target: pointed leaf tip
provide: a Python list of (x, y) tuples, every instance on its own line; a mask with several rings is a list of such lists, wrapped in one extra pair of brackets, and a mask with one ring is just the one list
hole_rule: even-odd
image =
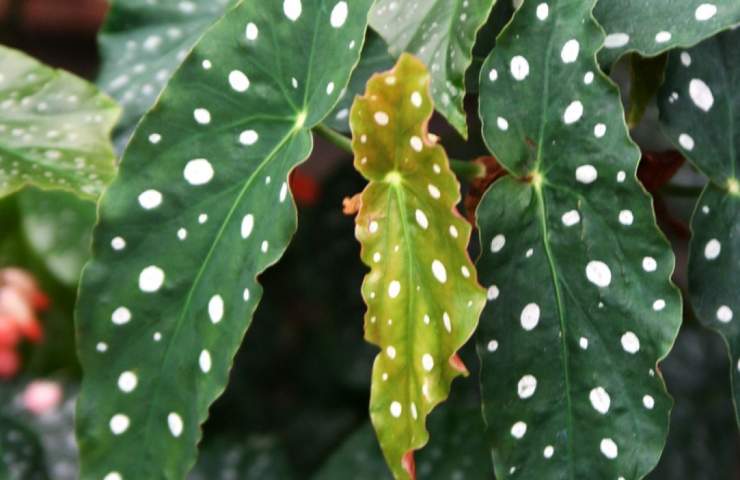
[(467, 252), (472, 227), (454, 209), (460, 198), (459, 185), (451, 170), (444, 150), (426, 130), (434, 108), (429, 92), (430, 76), (420, 61), (405, 53), (393, 70), (375, 76), (369, 81), (366, 94), (356, 99), (350, 116), (356, 167), (370, 182), (362, 194), (356, 224), (356, 235), (362, 246), (361, 260), (372, 269), (363, 282), (362, 292), (368, 306), (365, 322), (365, 338), (382, 349), (374, 364), (370, 404), (371, 418), (387, 462), (397, 479), (414, 478), (413, 452), (427, 443), (426, 418), (435, 406), (446, 399), (453, 379), (466, 371), (456, 354), (473, 333), (485, 300), (484, 291), (477, 283), (475, 270)]
[(411, 480), (416, 480), (416, 469), (414, 455), (414, 451), (412, 450), (408, 452), (403, 456), (402, 464), (404, 469), (408, 474)]

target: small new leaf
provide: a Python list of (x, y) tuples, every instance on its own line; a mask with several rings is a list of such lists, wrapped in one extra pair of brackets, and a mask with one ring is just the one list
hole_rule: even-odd
[(391, 55), (397, 56), (404, 52), (412, 53), (422, 60), (431, 72), (431, 93), (437, 109), (462, 136), (467, 137), (467, 120), (463, 103), (465, 95), (465, 73), (472, 62), (472, 53), (477, 33), (485, 23), (496, 0), (435, 0), (420, 2), (389, 0), (378, 0), (371, 11), (370, 24), (387, 41)]
[(700, 321), (723, 334), (730, 349), (733, 385), (737, 418), (740, 423), (740, 356), (740, 297), (737, 290), (740, 280), (740, 94), (737, 87), (740, 74), (740, 29), (723, 33), (688, 50), (671, 53), (666, 76), (666, 81), (659, 95), (660, 120), (668, 136), (687, 158), (711, 180), (699, 199), (692, 221), (692, 236), (689, 261), (689, 297)]
[(476, 273), (467, 253), (471, 228), (454, 208), (460, 198), (458, 181), (450, 170), (445, 152), (427, 132), (427, 124), (433, 112), (433, 104), (429, 93), (430, 75), (420, 61), (404, 53), (393, 70), (372, 77), (368, 84), (366, 94), (355, 101), (350, 118), (356, 167), (370, 182), (362, 194), (360, 211), (356, 220), (356, 235), (362, 246), (362, 259), (371, 269), (362, 286), (362, 293), (368, 307), (365, 319), (365, 339), (381, 348), (373, 367), (370, 407), (372, 421), (385, 457), (396, 478), (414, 478), (413, 452), (425, 445), (428, 439), (425, 422), (430, 411), (448, 396), (452, 379), (467, 372), (456, 354), (474, 331), (486, 298), (476, 279)]
[(497, 477), (527, 480), (596, 478), (601, 479), (642, 478), (656, 465), (665, 441), (671, 402), (656, 365), (669, 351), (680, 325), (682, 304), (678, 290), (669, 282), (675, 263), (669, 246), (657, 227), (649, 198), (635, 177), (640, 153), (629, 138), (618, 91), (599, 70), (595, 57), (604, 37), (591, 15), (593, 1), (559, 0), (542, 3), (525, 1), (499, 37), (481, 72), (480, 109), (485, 143), (510, 175), (495, 182), (478, 207), (482, 254), (477, 265), (491, 302), (484, 312), (478, 332), (483, 404)]
[(108, 137), (120, 113), (119, 107), (110, 99), (102, 94), (92, 85), (69, 73), (46, 66), (20, 52), (0, 46), (0, 197), (14, 192), (29, 184), (44, 189), (63, 189), (88, 198), (96, 198), (115, 173), (115, 156)]

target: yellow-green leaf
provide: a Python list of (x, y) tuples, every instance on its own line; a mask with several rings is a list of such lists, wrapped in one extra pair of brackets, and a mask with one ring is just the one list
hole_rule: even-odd
[(370, 404), (371, 418), (386, 460), (396, 478), (414, 478), (413, 451), (424, 446), (429, 438), (424, 423), (434, 406), (446, 399), (453, 379), (466, 371), (456, 353), (473, 333), (485, 301), (484, 291), (477, 283), (474, 267), (466, 251), (471, 229), (454, 208), (459, 199), (459, 185), (449, 166), (445, 151), (426, 130), (433, 111), (432, 99), (429, 92), (430, 76), (423, 64), (412, 56), (403, 54), (394, 70), (370, 78), (365, 96), (355, 100), (350, 118), (356, 167), (370, 182), (361, 197), (361, 206), (356, 225), (356, 235), (362, 246), (362, 259), (371, 269), (363, 284), (362, 292), (368, 308), (365, 318), (365, 338), (382, 349), (374, 362)]

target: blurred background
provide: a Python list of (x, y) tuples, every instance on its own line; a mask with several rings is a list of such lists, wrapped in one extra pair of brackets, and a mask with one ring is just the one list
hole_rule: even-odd
[[(365, 272), (353, 234), (353, 219), (341, 214), (342, 199), (362, 190), (364, 181), (354, 172), (349, 157), (319, 140), (313, 156), (295, 175), (292, 184), (300, 209), (299, 231), (284, 259), (262, 277), (266, 293), (235, 364), (228, 389), (212, 409), (205, 431), (202, 457), (191, 479), (271, 479), (312, 478), (389, 479), (367, 422), (370, 370), (375, 351), (363, 341), (360, 285)], [(78, 478), (73, 430), (73, 402), (81, 374), (74, 355), (73, 308), (79, 270), (85, 259), (95, 209), (64, 194), (30, 190), (0, 201), (0, 349), (4, 344), (3, 315), (30, 314), (36, 327), (22, 341), (14, 340), (14, 356), (0, 350), (0, 453), (13, 478), (62, 480)], [(687, 303), (684, 325), (675, 349), (661, 368), (676, 402), (668, 446), (656, 471), (648, 478), (672, 480), (740, 480), (740, 450), (731, 401), (727, 355), (719, 336), (700, 327)], [(0, 43), (19, 49), (53, 66), (64, 68), (94, 82), (99, 66), (96, 36), (108, 10), (105, 0), (0, 0)], [(419, 455), (419, 477), (460, 480), (493, 478), (478, 408), (475, 350), (468, 344), (462, 356), (473, 374), (453, 384), (453, 399), (431, 415), (432, 443)], [(703, 178), (685, 165), (674, 179), (654, 192), (660, 223), (679, 257), (675, 281), (685, 292), (688, 222)], [(473, 158), (484, 153), (474, 114), (470, 117), (473, 140), (466, 145), (439, 119), (432, 126), (454, 158)], [(656, 109), (652, 106), (633, 134), (644, 150), (659, 152), (670, 149), (656, 125)], [(612, 75), (628, 91), (629, 71), (622, 63)]]

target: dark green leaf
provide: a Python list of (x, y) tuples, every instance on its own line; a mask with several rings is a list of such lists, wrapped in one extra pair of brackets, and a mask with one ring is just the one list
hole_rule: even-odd
[(629, 94), (629, 106), (627, 114), (627, 124), (630, 129), (636, 127), (642, 119), (648, 106), (656, 95), (664, 79), (664, 75), (667, 61), (667, 54), (651, 58), (645, 58), (633, 52), (630, 57), (630, 70), (631, 76)]
[(388, 43), (390, 53), (397, 58), (402, 52), (412, 53), (422, 60), (430, 70), (432, 79), (432, 95), (436, 108), (462, 136), (467, 137), (467, 120), (463, 103), (465, 92), (465, 73), (472, 61), (472, 52), (478, 30), (485, 24), (496, 0), (431, 0), (422, 2), (390, 0), (378, 0), (371, 12), (370, 23)]
[(454, 208), (460, 199), (459, 184), (450, 169), (445, 151), (428, 135), (427, 126), (433, 112), (432, 98), (429, 93), (430, 76), (422, 62), (404, 53), (393, 70), (371, 77), (365, 95), (356, 99), (350, 116), (356, 167), (370, 183), (361, 195), (361, 207), (356, 220), (356, 235), (362, 246), (361, 259), (371, 269), (363, 283), (362, 292), (368, 308), (365, 318), (365, 338), (382, 349), (374, 362), (370, 403), (370, 415), (386, 460), (396, 478), (413, 478), (414, 465), (413, 454), (427, 443), (426, 418), (435, 406), (446, 399), (453, 379), (467, 372), (457, 353), (474, 332), (486, 296), (477, 282), (475, 271), (467, 253), (471, 227)]
[(694, 44), (732, 26), (740, 23), (740, 3), (736, 0), (599, 0), (593, 13), (606, 32), (605, 48), (599, 53), (599, 59), (603, 64), (610, 65), (626, 52), (635, 51), (644, 56), (651, 57), (679, 46), (686, 47)]
[(485, 413), (498, 477), (530, 479), (561, 478), (640, 479), (656, 465), (664, 444), (671, 402), (655, 364), (668, 353), (681, 322), (681, 298), (669, 280), (675, 264), (672, 252), (656, 226), (650, 200), (635, 177), (640, 152), (629, 139), (618, 91), (599, 70), (594, 56), (604, 37), (591, 15), (592, 2), (559, 0), (546, 3), (525, 2), (499, 38), (481, 73), (481, 114), (487, 146), (511, 175), (496, 182), (482, 200), (478, 212), (483, 252), (478, 265), (490, 302), (483, 314), (478, 339)]
[(671, 54), (665, 82), (659, 97), (662, 124), (668, 136), (687, 158), (709, 178), (710, 182), (699, 199), (692, 221), (693, 236), (690, 249), (689, 270), (689, 290), (691, 302), (699, 318), (704, 324), (717, 330), (724, 336), (730, 349), (735, 400), (736, 406), (740, 404), (740, 318), (740, 298), (737, 288), (740, 283), (740, 181), (737, 176), (740, 171), (740, 67), (740, 30), (736, 29), (719, 35), (691, 49)]
[(138, 128), (123, 159), (119, 175), (102, 198), (93, 246), (93, 259), (84, 270), (78, 308), (79, 355), (85, 374), (78, 410), (78, 435), (82, 456), (82, 478), (116, 480), (182, 478), (192, 465), (208, 408), (225, 388), (231, 363), (262, 293), (256, 277), (280, 258), (296, 228), (296, 213), (287, 183), (289, 172), (312, 152), (311, 128), (331, 111), (358, 60), (363, 43), (370, 1), (289, 0), (269, 3), (244, 2), (228, 12), (199, 42)]
[(387, 46), (382, 38), (372, 31), (368, 29), (366, 41), (359, 64), (353, 73), (348, 87), (343, 91), (338, 104), (332, 113), (327, 119), (326, 124), (333, 129), (343, 132), (349, 132), (349, 112), (356, 95), (362, 94), (368, 81), (372, 74), (389, 69), (394, 65), (394, 59), (388, 54)]
[(222, 16), (228, 5), (234, 4), (236, 0), (159, 0), (155, 1), (133, 0), (113, 0), (105, 24), (100, 32), (99, 39), (101, 55), (103, 62), (98, 84), (121, 103), (124, 108), (124, 114), (116, 129), (122, 140), (128, 140), (134, 126), (153, 104), (172, 74), (185, 58), (190, 50), (209, 25)]
[(119, 114), (119, 107), (90, 84), (68, 73), (48, 67), (20, 52), (0, 46), (0, 196), (8, 195), (28, 184), (46, 189), (61, 189), (94, 199), (115, 173), (115, 158), (109, 139), (109, 134)]

